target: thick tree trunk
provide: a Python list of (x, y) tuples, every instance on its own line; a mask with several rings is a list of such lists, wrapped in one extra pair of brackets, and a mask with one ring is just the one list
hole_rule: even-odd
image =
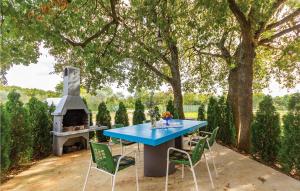
[(228, 101), (231, 106), (233, 114), (235, 127), (236, 129), (236, 138), (238, 135), (239, 130), (238, 127), (239, 122), (238, 107), (238, 88), (239, 90), (238, 83), (238, 75), (237, 68), (235, 68), (230, 70), (228, 80), (229, 85), (228, 96)]
[(181, 83), (181, 78), (179, 64), (178, 49), (176, 45), (177, 44), (172, 41), (168, 45), (170, 50), (171, 56), (171, 64), (170, 68), (172, 76), (172, 81), (171, 83), (173, 91), (174, 99), (174, 105), (178, 112), (179, 116), (180, 119), (184, 119), (183, 102), (182, 90)]
[(180, 119), (184, 119), (185, 117), (184, 118), (183, 104), (183, 100), (181, 84), (180, 80), (175, 80), (174, 84), (173, 82), (172, 85), (173, 92), (174, 98), (174, 107), (177, 109), (179, 116)]
[(230, 71), (229, 78), (229, 90), (228, 95), (229, 101), (233, 109), (233, 113), (234, 117), (235, 125), (237, 132), (237, 147), (241, 150), (248, 152), (250, 148), (250, 130), (252, 119), (252, 95), (253, 73), (253, 64), (255, 56), (255, 47), (250, 39), (243, 39), (242, 43), (235, 57), (236, 67)]

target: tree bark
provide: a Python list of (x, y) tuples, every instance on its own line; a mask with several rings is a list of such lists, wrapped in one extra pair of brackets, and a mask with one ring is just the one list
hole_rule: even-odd
[(182, 90), (181, 81), (181, 77), (180, 73), (179, 62), (178, 49), (176, 43), (173, 41), (169, 41), (168, 44), (171, 56), (171, 61), (170, 68), (172, 76), (171, 86), (172, 86), (174, 98), (174, 106), (177, 110), (178, 111), (179, 119), (184, 119), (183, 102)]
[(182, 90), (181, 85), (180, 76), (178, 76), (179, 80), (175, 80), (172, 82), (172, 86), (174, 98), (174, 106), (177, 110), (178, 111), (179, 119), (183, 119), (185, 118), (183, 108), (183, 101)]
[(230, 71), (229, 78), (229, 90), (228, 95), (229, 101), (233, 109), (234, 120), (237, 134), (237, 147), (242, 150), (249, 152), (250, 146), (250, 131), (252, 119), (252, 96), (253, 74), (253, 64), (255, 56), (255, 47), (253, 41), (249, 38), (244, 36), (240, 46), (235, 55), (236, 67)]
[(229, 87), (228, 92), (228, 101), (232, 109), (233, 114), (233, 118), (235, 126), (236, 132), (236, 138), (238, 135), (238, 126), (239, 122), (238, 107), (238, 75), (237, 68), (235, 68), (230, 70), (228, 80)]

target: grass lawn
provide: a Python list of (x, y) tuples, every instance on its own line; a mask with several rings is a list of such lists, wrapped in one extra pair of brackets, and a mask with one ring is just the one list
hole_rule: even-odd
[(197, 114), (198, 116), (197, 112), (185, 112), (184, 115), (185, 113), (185, 118), (190, 119), (195, 119), (196, 121), (197, 117)]

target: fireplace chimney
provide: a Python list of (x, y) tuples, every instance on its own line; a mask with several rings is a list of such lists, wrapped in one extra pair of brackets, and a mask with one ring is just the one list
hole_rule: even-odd
[(65, 96), (69, 95), (74, 96), (79, 96), (80, 94), (80, 71), (78, 68), (72, 67), (66, 67), (64, 70), (64, 80), (63, 95)]

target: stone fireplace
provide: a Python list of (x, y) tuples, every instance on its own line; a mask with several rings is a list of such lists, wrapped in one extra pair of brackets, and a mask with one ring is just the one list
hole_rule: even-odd
[(64, 70), (64, 79), (63, 96), (60, 101), (56, 107), (56, 110), (52, 114), (54, 118), (53, 123), (53, 153), (58, 156), (60, 156), (65, 152), (73, 151), (81, 149), (88, 149), (89, 147), (88, 140), (89, 142), (89, 131), (104, 129), (106, 127), (99, 127), (89, 126), (90, 122), (90, 113), (87, 107), (80, 96), (80, 69), (73, 67), (66, 67)]

